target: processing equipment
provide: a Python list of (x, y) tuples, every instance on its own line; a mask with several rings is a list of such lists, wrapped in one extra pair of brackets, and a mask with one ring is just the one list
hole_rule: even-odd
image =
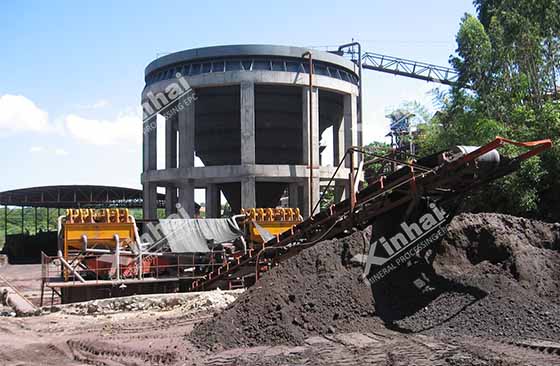
[[(398, 161), (389, 156), (379, 155), (356, 147), (348, 150), (345, 157), (353, 161), (354, 154), (361, 154), (369, 158), (368, 162), (385, 161), (393, 162), (400, 168), (386, 176), (380, 176), (377, 180), (360, 191), (353, 190), (349, 198), (328, 208), (276, 235), (264, 242), (258, 252), (253, 251), (226, 263), (192, 283), (190, 291), (198, 291), (220, 287), (226, 281), (237, 276), (248, 267), (256, 268), (257, 278), (263, 261), (276, 264), (321, 241), (347, 235), (356, 229), (364, 229), (371, 225), (373, 234), (365, 268), (364, 279), (373, 282), (383, 280), (394, 268), (415, 258), (423, 258), (429, 250), (433, 248), (437, 241), (420, 241), (424, 235), (446, 225), (453, 216), (454, 211), (464, 194), (479, 188), (488, 183), (518, 170), (523, 161), (553, 146), (550, 140), (518, 142), (499, 137), (482, 147), (458, 146), (420, 159), (409, 161)], [(501, 154), (497, 150), (505, 145), (512, 145), (528, 151), (512, 157)], [(410, 232), (412, 227), (418, 232), (416, 240), (407, 240), (402, 231), (406, 231), (405, 226)], [(390, 242), (385, 239), (400, 235), (406, 240)], [(357, 175), (353, 168), (350, 177), (352, 187)], [(426, 232), (422, 232), (414, 226), (418, 221)], [(431, 215), (430, 225), (425, 224)]]
[[(383, 283), (399, 267), (420, 261), (428, 262), (432, 259), (435, 246), (464, 196), (488, 183), (518, 170), (523, 161), (552, 147), (550, 140), (521, 143), (499, 137), (483, 147), (458, 146), (418, 159), (398, 160), (392, 155), (382, 155), (356, 147), (349, 149), (339, 166), (350, 160), (350, 173), (348, 179), (352, 188), (350, 198), (329, 206), (304, 221), (296, 208), (250, 208), (231, 218), (213, 219), (171, 219), (159, 221), (163, 236), (148, 243), (141, 241), (134, 218), (126, 210), (116, 209), (95, 210), (91, 209), (69, 210), (59, 221), (60, 244), (58, 257), (64, 284), (50, 282), (46, 285), (53, 288), (105, 285), (112, 289), (111, 296), (124, 296), (123, 284), (136, 293), (144, 291), (146, 286), (152, 286), (152, 291), (165, 292), (167, 287), (155, 286), (160, 283), (173, 284), (173, 291), (198, 291), (218, 288), (227, 289), (250, 286), (258, 280), (261, 274), (303, 250), (325, 240), (346, 236), (355, 231), (372, 226), (372, 235), (368, 251), (364, 253), (362, 279), (372, 285)], [(387, 166), (394, 167), (359, 191), (356, 183), (359, 173), (354, 167), (355, 154), (361, 154), (364, 164), (388, 162)], [(505, 145), (517, 146), (517, 151), (528, 150), (516, 156), (509, 156), (498, 151)], [(330, 181), (325, 190), (330, 189)]]
[(65, 216), (59, 217), (59, 259), (65, 268), (63, 276), (67, 279), (72, 276), (83, 282), (84, 277), (99, 279), (114, 279), (118, 280), (122, 277), (132, 277), (150, 273), (153, 262), (159, 259), (150, 255), (143, 258), (140, 243), (140, 238), (134, 217), (130, 215), (128, 209), (110, 208), (106, 209), (68, 209)]

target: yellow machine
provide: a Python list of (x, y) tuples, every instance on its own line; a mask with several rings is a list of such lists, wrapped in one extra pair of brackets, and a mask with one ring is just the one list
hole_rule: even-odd
[(298, 224), (303, 221), (299, 208), (252, 208), (248, 209), (242, 209), (240, 213), (246, 216), (245, 223), (249, 228), (249, 238), (252, 243), (262, 243), (264, 241), (258, 226), (274, 236), (288, 230), (293, 226)]
[(120, 246), (119, 248), (134, 250), (137, 240), (137, 231), (134, 219), (129, 213), (128, 209), (67, 209), (66, 216), (61, 223), (63, 232), (62, 239), (62, 249), (66, 260), (72, 252), (79, 252), (83, 253), (92, 250), (105, 250), (113, 252)]

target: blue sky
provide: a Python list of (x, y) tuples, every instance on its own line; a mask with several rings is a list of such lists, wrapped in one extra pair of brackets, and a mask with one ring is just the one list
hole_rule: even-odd
[[(0, 165), (4, 173), (0, 182), (0, 191), (30, 186), (58, 184), (100, 184), (140, 187), (141, 160), (139, 103), (145, 66), (153, 59), (166, 53), (190, 48), (223, 44), (258, 43), (281, 44), (322, 48), (357, 40), (369, 51), (444, 65), (456, 48), (455, 37), (460, 19), (465, 12), (475, 13), (470, 0), (380, 1), (323, 1), (309, 2), (284, 0), (280, 2), (238, 1), (187, 2), (183, 1), (23, 1), (3, 2), (0, 9)], [(410, 79), (366, 71), (364, 79), (364, 142), (382, 138), (387, 128), (386, 111), (406, 101), (417, 100), (429, 105), (432, 98), (426, 93), (438, 85)]]

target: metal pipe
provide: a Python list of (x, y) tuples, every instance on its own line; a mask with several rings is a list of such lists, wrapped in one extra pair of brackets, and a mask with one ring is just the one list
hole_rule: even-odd
[[(107, 249), (94, 249), (90, 248), (88, 249), (87, 249), (86, 253), (106, 254), (108, 254), (112, 253), (111, 250)], [(121, 249), (120, 254), (132, 255), (136, 254), (130, 251), (122, 250)]]
[[(13, 290), (22, 299), (31, 306), (33, 310), (36, 310), (36, 306), (27, 298), (26, 298), (22, 292), (20, 292), (18, 288), (1, 275), (0, 276), (0, 281), (4, 282), (7, 286)], [(15, 308), (20, 308), (16, 305), (20, 305), (18, 301), (14, 299), (12, 300), (14, 300), (12, 304), (8, 304), (11, 306), (16, 310)], [(8, 299), (5, 300), (8, 301)]]
[(136, 221), (134, 217), (135, 216), (129, 215), (129, 220), (133, 223), (134, 227), (134, 232), (135, 240), (137, 247), (138, 252), (141, 253), (142, 251), (140, 244), (141, 244), (140, 237)]
[(361, 44), (358, 42), (353, 42), (339, 46), (338, 51), (342, 51), (343, 48), (357, 46), (358, 50), (358, 56), (359, 78), (359, 98), (358, 121), (358, 144), (360, 147), (363, 146), (363, 123), (362, 119), (363, 113), (363, 91), (362, 84), (363, 86), (362, 71), (363, 70), (362, 63), (362, 57)]
[(84, 253), (87, 252), (88, 248), (87, 249), (88, 244), (88, 240), (87, 235), (83, 234), (81, 238), (82, 238), (82, 250)]
[(138, 278), (142, 280), (143, 270), (143, 256), (141, 244), (141, 240), (135, 218), (133, 215), (129, 215), (129, 219), (130, 219), (134, 226), (134, 230), (135, 240), (137, 246), (138, 254), (137, 260), (138, 264), (137, 269), (138, 267)]
[(308, 207), (309, 217), (313, 216), (313, 209), (314, 211), (313, 202), (313, 147), (313, 60), (311, 51), (307, 51), (301, 56), (304, 58), (309, 55), (309, 112), (308, 135), (309, 140), (308, 145), (308, 152), (309, 174), (309, 178), (308, 185), (309, 183), (308, 194)]
[(350, 150), (350, 174), (349, 178), (350, 180), (349, 184), (350, 192), (350, 198), (351, 208), (353, 211), (356, 204), (356, 196), (354, 188), (354, 163), (355, 165), (354, 156), (354, 150)]
[(57, 254), (58, 258), (61, 262), (63, 266), (67, 268), (80, 282), (84, 283), (86, 282), (80, 274), (75, 271), (75, 270), (64, 258), (61, 250), (58, 250)]
[(8, 207), (6, 204), (4, 207), (4, 243), (8, 242), (7, 241), (8, 231)]
[(91, 248), (84, 250), (83, 253), (87, 253), (102, 254), (110, 254), (111, 252), (111, 250), (107, 249), (96, 249)]
[[(85, 253), (107, 254), (108, 254), (112, 253), (110, 249), (102, 249), (88, 248), (88, 239), (86, 235), (82, 235), (82, 252)], [(126, 251), (120, 250), (120, 254), (134, 255), (135, 253), (131, 251)]]
[(353, 188), (354, 192), (358, 192), (359, 188), (360, 179), (359, 179), (362, 174), (364, 164), (362, 159), (359, 163), (358, 165), (358, 169), (355, 176), (355, 179)]
[(242, 218), (246, 218), (246, 215), (244, 214), (240, 214), (232, 216), (232, 218), (236, 223), (237, 224), (236, 220)]
[(62, 229), (62, 220), (66, 217), (64, 216), (59, 216), (57, 220), (57, 231), (59, 236), (60, 236)]
[[(61, 251), (64, 249), (63, 244), (63, 239), (61, 234), (62, 230), (62, 221), (64, 218), (64, 216), (59, 216), (57, 220), (57, 244), (58, 252), (62, 253)], [(61, 264), (60, 270), (62, 275), (63, 271), (63, 265)], [(59, 257), (63, 257), (61, 253)]]
[[(232, 216), (233, 222), (236, 227), (240, 232), (241, 230), (237, 222), (237, 219), (246, 218), (246, 215), (244, 214), (238, 214), (240, 215), (236, 215)], [(243, 245), (245, 255), (247, 252), (247, 245), (244, 237), (240, 235), (240, 239)]]
[(118, 234), (116, 234), (114, 235), (115, 243), (115, 255), (116, 275), (116, 279), (117, 281), (120, 280), (120, 239)]

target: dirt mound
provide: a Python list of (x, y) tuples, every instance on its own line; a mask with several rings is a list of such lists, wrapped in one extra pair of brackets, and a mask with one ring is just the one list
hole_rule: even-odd
[(493, 214), (464, 214), (455, 218), (449, 227), (448, 234), (439, 247), (439, 252), (434, 266), (442, 272), (462, 274), (474, 271), (474, 267), (484, 262), (488, 262), (500, 268), (506, 275), (538, 295), (560, 305), (560, 224), (552, 224), (505, 215)]
[[(432, 298), (425, 307), (395, 323), (400, 327), (416, 332), (421, 331), (432, 334), (455, 334), (503, 336), (521, 338), (532, 337), (560, 340), (560, 251), (560, 225), (495, 214), (464, 214), (455, 218), (450, 225), (447, 235), (439, 246), (434, 265), (438, 274), (427, 295)], [(452, 289), (443, 291), (446, 285)]]
[(369, 332), (383, 326), (406, 332), (422, 332), (437, 335), (445, 334), (529, 337), (560, 339), (560, 291), (558, 286), (560, 274), (560, 226), (503, 215), (487, 214), (463, 214), (455, 218), (450, 225), (448, 234), (438, 246), (434, 266), (419, 263), (397, 269), (385, 282), (370, 288), (358, 280), (362, 270), (360, 265), (353, 265), (350, 260), (354, 255), (363, 253), (367, 247), (360, 232), (339, 240), (325, 241), (292, 258), (270, 272), (226, 309), (211, 320), (196, 327), (189, 339), (196, 344), (205, 347), (222, 347), (249, 346), (263, 344), (299, 344), (309, 336), (344, 331)]
[(365, 239), (360, 231), (343, 239), (322, 242), (290, 259), (268, 273), (255, 285), (250, 288), (223, 312), (210, 321), (196, 327), (189, 339), (196, 344), (205, 347), (219, 344), (228, 348), (238, 346), (251, 346), (263, 344), (299, 344), (311, 334), (324, 334), (342, 331), (368, 331), (380, 325), (380, 320), (375, 317), (370, 288), (358, 280), (362, 266), (351, 265), (350, 260), (355, 254), (361, 254), (369, 241), (369, 235)]

